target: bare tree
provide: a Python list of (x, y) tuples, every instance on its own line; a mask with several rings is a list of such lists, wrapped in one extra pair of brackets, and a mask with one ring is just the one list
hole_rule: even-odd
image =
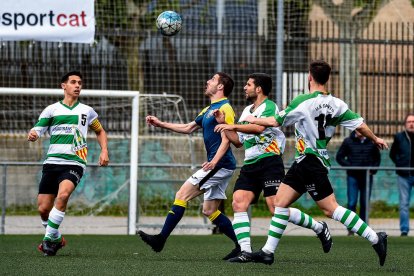
[(313, 0), (313, 2), (322, 8), (326, 14), (338, 28), (339, 32), (339, 38), (343, 41), (340, 45), (339, 73), (340, 79), (340, 90), (342, 91), (346, 101), (351, 104), (351, 108), (355, 109), (358, 103), (359, 87), (359, 53), (357, 45), (354, 41), (361, 37), (362, 33), (372, 21), (382, 7), (391, 0), (342, 0), (341, 2), (330, 0)]
[[(96, 5), (96, 16), (98, 28), (106, 39), (121, 51), (124, 55), (128, 68), (128, 88), (131, 90), (137, 90), (142, 91), (144, 86), (144, 77), (142, 60), (139, 54), (139, 45), (147, 37), (147, 33), (155, 28), (155, 21), (159, 13), (168, 9), (174, 10), (180, 9), (179, 0), (160, 0), (156, 1), (144, 0), (99, 0)], [(164, 38), (163, 45), (171, 46), (168, 38)], [(156, 5), (149, 7), (150, 4)]]

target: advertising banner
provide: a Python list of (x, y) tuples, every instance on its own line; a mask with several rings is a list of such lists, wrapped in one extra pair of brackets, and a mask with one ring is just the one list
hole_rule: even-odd
[(0, 40), (7, 41), (18, 41), (22, 40), (45, 41), (87, 43), (92, 43), (94, 40), (95, 29), (94, 0), (8, 0), (2, 2), (0, 6)]

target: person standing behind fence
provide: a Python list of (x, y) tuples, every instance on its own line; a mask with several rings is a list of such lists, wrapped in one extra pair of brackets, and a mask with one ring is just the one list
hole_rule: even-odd
[[(349, 137), (345, 138), (338, 151), (336, 157), (337, 162), (342, 166), (367, 167), (379, 167), (381, 160), (380, 152), (376, 145), (370, 140), (365, 137), (359, 132), (356, 130), (351, 133)], [(367, 188), (366, 181), (367, 179), (366, 170), (347, 170), (347, 189), (348, 209), (355, 212), (358, 200), (358, 194), (359, 192), (360, 204), (360, 210), (359, 215), (362, 220), (367, 221), (368, 215), (368, 206), (366, 206), (367, 199), (366, 197), (367, 193), (366, 190), (368, 187), (368, 203), (370, 198), (373, 181), (373, 175), (378, 171), (374, 170), (369, 170), (369, 185)], [(353, 235), (353, 231), (349, 231), (348, 234)]]
[(176, 194), (174, 203), (168, 213), (164, 224), (160, 233), (156, 235), (150, 235), (140, 230), (138, 233), (143, 241), (151, 247), (156, 252), (161, 252), (168, 238), (179, 222), (183, 217), (188, 201), (204, 193), (203, 214), (213, 223), (219, 227), (220, 231), (230, 238), (236, 247), (227, 255), (222, 259), (226, 260), (236, 256), (241, 252), (230, 219), (218, 210), (218, 208), (222, 200), (226, 199), (225, 191), (236, 167), (236, 160), (230, 148), (230, 143), (224, 134), (214, 133), (214, 127), (218, 124), (213, 114), (214, 110), (218, 109), (226, 113), (226, 122), (230, 124), (234, 123), (235, 115), (234, 111), (227, 98), (233, 90), (234, 82), (230, 76), (222, 72), (217, 72), (211, 79), (207, 81), (204, 92), (206, 96), (210, 98), (210, 105), (204, 108), (192, 122), (184, 124), (176, 123), (172, 123), (160, 121), (157, 117), (150, 115), (146, 117), (147, 124), (156, 127), (167, 129), (178, 133), (189, 134), (201, 128), (203, 129), (203, 137), (205, 146), (207, 153), (207, 162), (202, 163), (202, 168), (187, 179)]
[[(390, 152), (390, 157), (397, 167), (414, 168), (414, 113), (409, 113), (405, 119), (405, 130), (396, 134), (395, 134), (393, 143)], [(401, 236), (407, 236), (410, 230), (409, 223), (409, 212), (411, 193), (414, 182), (414, 171), (408, 170), (397, 170), (399, 191), (399, 201), (400, 223)]]
[(90, 106), (80, 103), (78, 99), (82, 88), (82, 74), (77, 71), (71, 71), (63, 76), (61, 80), (61, 86), (64, 91), (64, 99), (45, 108), (41, 114), (38, 121), (28, 134), (28, 141), (34, 142), (48, 130), (50, 135), (50, 144), (46, 159), (43, 166), (42, 177), (39, 185), (38, 202), (38, 210), (42, 220), (42, 224), (47, 229), (42, 242), (38, 247), (39, 251), (43, 252), (45, 256), (54, 256), (65, 244), (65, 240), (58, 229), (64, 218), (67, 205), (70, 196), (83, 176), (87, 161), (87, 145), (86, 140), (88, 128), (94, 131), (101, 149), (99, 160), (99, 166), (107, 166), (109, 162), (106, 133), (98, 119), (98, 115)]

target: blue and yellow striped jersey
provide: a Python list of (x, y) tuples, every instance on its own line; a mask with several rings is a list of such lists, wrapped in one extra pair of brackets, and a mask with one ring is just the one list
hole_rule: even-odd
[[(218, 124), (212, 112), (213, 110), (218, 109), (225, 113), (225, 120), (227, 124), (234, 124), (235, 119), (235, 115), (234, 111), (227, 98), (223, 98), (214, 102), (213, 102), (199, 113), (195, 119), (195, 121), (203, 130), (203, 137), (205, 146), (207, 153), (207, 160), (210, 161), (213, 159), (221, 143), (221, 134), (214, 132), (214, 127)], [(236, 161), (230, 147), (225, 154), (216, 166), (218, 168), (223, 168), (233, 170), (236, 168)]]

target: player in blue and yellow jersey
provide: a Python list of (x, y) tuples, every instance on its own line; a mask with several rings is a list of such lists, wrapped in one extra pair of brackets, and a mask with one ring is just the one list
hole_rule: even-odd
[(184, 182), (176, 194), (174, 203), (166, 218), (164, 225), (160, 233), (156, 235), (151, 235), (147, 234), (142, 231), (138, 232), (144, 242), (148, 244), (156, 252), (161, 252), (168, 237), (182, 218), (188, 201), (204, 193), (203, 214), (208, 217), (211, 222), (218, 226), (219, 230), (231, 239), (236, 247), (226, 256), (222, 259), (226, 260), (236, 256), (241, 252), (230, 220), (222, 213), (218, 209), (221, 202), (226, 198), (225, 191), (236, 167), (236, 161), (231, 150), (229, 141), (224, 134), (214, 132), (214, 128), (218, 124), (213, 113), (216, 109), (222, 111), (225, 116), (225, 120), (227, 124), (234, 124), (235, 114), (227, 98), (233, 90), (234, 82), (230, 76), (221, 72), (217, 72), (211, 79), (207, 81), (205, 89), (205, 95), (210, 98), (211, 104), (202, 110), (192, 122), (185, 124), (172, 123), (160, 121), (157, 117), (151, 115), (146, 117), (147, 123), (152, 126), (159, 127), (183, 134), (189, 134), (201, 128), (202, 128), (205, 147), (207, 152), (207, 161), (202, 164), (202, 168), (196, 172)]

